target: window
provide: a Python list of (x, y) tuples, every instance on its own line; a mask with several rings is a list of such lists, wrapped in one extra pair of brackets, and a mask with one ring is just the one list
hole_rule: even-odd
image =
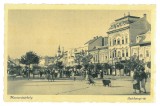
[(115, 51), (115, 58), (116, 56), (116, 49)]
[(121, 54), (119, 50), (118, 53), (118, 57), (121, 57)]
[(120, 39), (118, 38), (117, 44), (120, 44)]
[(149, 51), (147, 49), (146, 53), (146, 57), (149, 57)]
[(122, 57), (124, 57), (124, 50), (122, 50)]
[(112, 52), (110, 50), (110, 58), (112, 58)]
[(105, 56), (105, 60), (107, 60), (107, 56)]
[(113, 45), (116, 45), (116, 39), (113, 40)]
[(114, 52), (112, 52), (112, 58), (114, 58)]
[(102, 40), (102, 45), (103, 47), (105, 42), (103, 41), (105, 41), (103, 37)]
[(114, 43), (116, 46), (116, 40), (115, 38)]
[(144, 57), (142, 56), (144, 55), (140, 54), (140, 58)]
[(124, 38), (122, 36), (122, 44), (124, 44)]
[(128, 49), (126, 49), (126, 57), (128, 57)]
[(126, 37), (126, 43), (128, 43), (128, 37)]

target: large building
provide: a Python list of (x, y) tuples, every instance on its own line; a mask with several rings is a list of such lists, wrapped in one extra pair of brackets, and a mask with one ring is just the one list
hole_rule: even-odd
[(131, 54), (130, 44), (132, 44), (136, 43), (137, 34), (138, 35), (148, 32), (150, 30), (151, 26), (147, 20), (147, 16), (145, 13), (144, 16), (142, 18), (135, 16), (131, 16), (129, 13), (128, 15), (117, 19), (110, 25), (110, 27), (107, 32), (108, 36), (109, 50), (109, 63), (113, 64), (118, 61), (122, 61), (130, 58)]

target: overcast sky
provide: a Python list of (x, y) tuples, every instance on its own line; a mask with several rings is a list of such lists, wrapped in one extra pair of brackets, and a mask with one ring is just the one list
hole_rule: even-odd
[(146, 13), (149, 21), (150, 23), (150, 15), (149, 11), (130, 11), (109, 10), (9, 10), (8, 15), (8, 33), (7, 37), (8, 45), (7, 47), (8, 51), (8, 55), (13, 58), (19, 58), (23, 55), (28, 51), (33, 51), (37, 53), (38, 55), (43, 56), (47, 55), (50, 56), (54, 56), (56, 52), (59, 45), (65, 49), (80, 47), (84, 46), (84, 43), (91, 39), (95, 36), (104, 36), (108, 35), (106, 33), (110, 25), (115, 19), (123, 17), (125, 12), (126, 15), (130, 12), (130, 15), (136, 16), (143, 17), (143, 14)]

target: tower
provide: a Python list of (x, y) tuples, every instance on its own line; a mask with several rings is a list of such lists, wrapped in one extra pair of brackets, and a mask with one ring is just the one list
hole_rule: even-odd
[(61, 55), (60, 44), (58, 48), (57, 56), (60, 56)]

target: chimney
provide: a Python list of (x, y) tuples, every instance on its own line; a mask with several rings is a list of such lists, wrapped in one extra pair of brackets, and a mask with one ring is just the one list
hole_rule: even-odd
[(146, 20), (147, 16), (146, 13), (145, 15), (144, 13), (143, 16)]

